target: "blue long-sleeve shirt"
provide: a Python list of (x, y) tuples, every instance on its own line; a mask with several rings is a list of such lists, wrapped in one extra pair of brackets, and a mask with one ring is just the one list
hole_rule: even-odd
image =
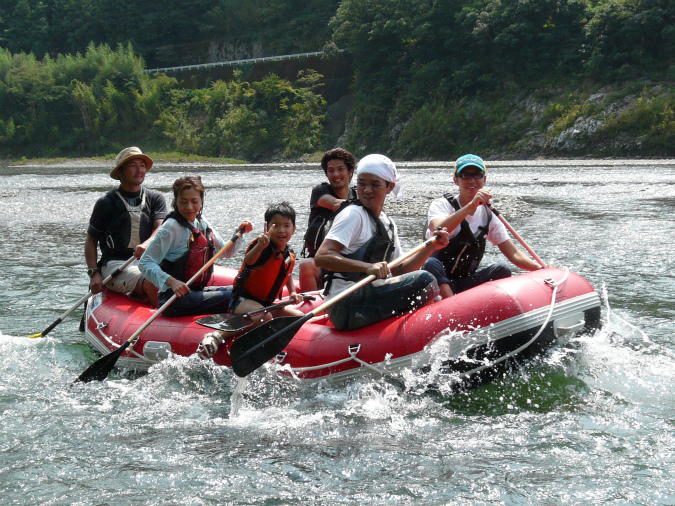
[[(170, 288), (166, 283), (170, 276), (160, 268), (160, 263), (165, 259), (169, 261), (175, 261), (187, 253), (188, 249), (187, 245), (192, 232), (172, 218), (168, 218), (161, 226), (151, 241), (139, 262), (139, 268), (143, 275), (153, 283), (162, 292)], [(234, 244), (227, 249), (223, 256), (228, 258), (234, 255), (241, 248), (241, 241), (237, 240)], [(210, 225), (207, 219), (203, 218), (189, 224), (201, 231), (205, 231)], [(216, 251), (220, 250), (226, 242), (212, 227), (214, 235)]]

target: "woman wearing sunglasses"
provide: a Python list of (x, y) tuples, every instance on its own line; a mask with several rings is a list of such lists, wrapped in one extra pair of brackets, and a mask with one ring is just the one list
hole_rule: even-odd
[(508, 260), (519, 268), (530, 271), (542, 268), (539, 264), (520, 251), (510, 239), (506, 228), (487, 206), (492, 196), (484, 187), (486, 180), (486, 169), (484, 161), (479, 156), (468, 154), (457, 159), (454, 168), (453, 180), (459, 191), (458, 195), (449, 193), (431, 203), (428, 215), (427, 239), (440, 227), (446, 228), (450, 235), (450, 242), (445, 248), (435, 251), (425, 263), (423, 269), (428, 271), (436, 277), (442, 298), (446, 298), (486, 282), (511, 276), (511, 269), (507, 263), (499, 262), (481, 269), (478, 268), (484, 254), (487, 240), (498, 247)]

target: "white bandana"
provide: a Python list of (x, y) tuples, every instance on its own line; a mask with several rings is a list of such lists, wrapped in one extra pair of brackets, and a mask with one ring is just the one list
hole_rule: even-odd
[(371, 154), (362, 158), (358, 163), (356, 174), (358, 178), (359, 174), (367, 173), (377, 176), (389, 182), (396, 183), (392, 192), (397, 199), (403, 199), (403, 194), (402, 187), (398, 175), (397, 170), (393, 162), (386, 156), (379, 154)]

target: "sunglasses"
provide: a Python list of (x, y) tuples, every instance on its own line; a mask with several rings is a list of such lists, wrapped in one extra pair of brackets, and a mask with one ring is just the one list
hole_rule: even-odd
[(474, 179), (481, 179), (484, 177), (485, 173), (482, 171), (474, 173), (460, 172), (460, 173), (456, 175), (461, 179), (465, 180)]

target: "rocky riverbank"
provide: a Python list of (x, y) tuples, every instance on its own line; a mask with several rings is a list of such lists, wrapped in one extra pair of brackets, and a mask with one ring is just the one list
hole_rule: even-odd
[(510, 123), (527, 125), (521, 138), (507, 153), (501, 153), (501, 158), (566, 157), (578, 157), (647, 156), (654, 153), (666, 153), (672, 151), (675, 139), (670, 105), (674, 91), (672, 85), (644, 82), (641, 87), (636, 84), (621, 86), (604, 86), (598, 89), (580, 90), (559, 89), (539, 90), (513, 102)]

